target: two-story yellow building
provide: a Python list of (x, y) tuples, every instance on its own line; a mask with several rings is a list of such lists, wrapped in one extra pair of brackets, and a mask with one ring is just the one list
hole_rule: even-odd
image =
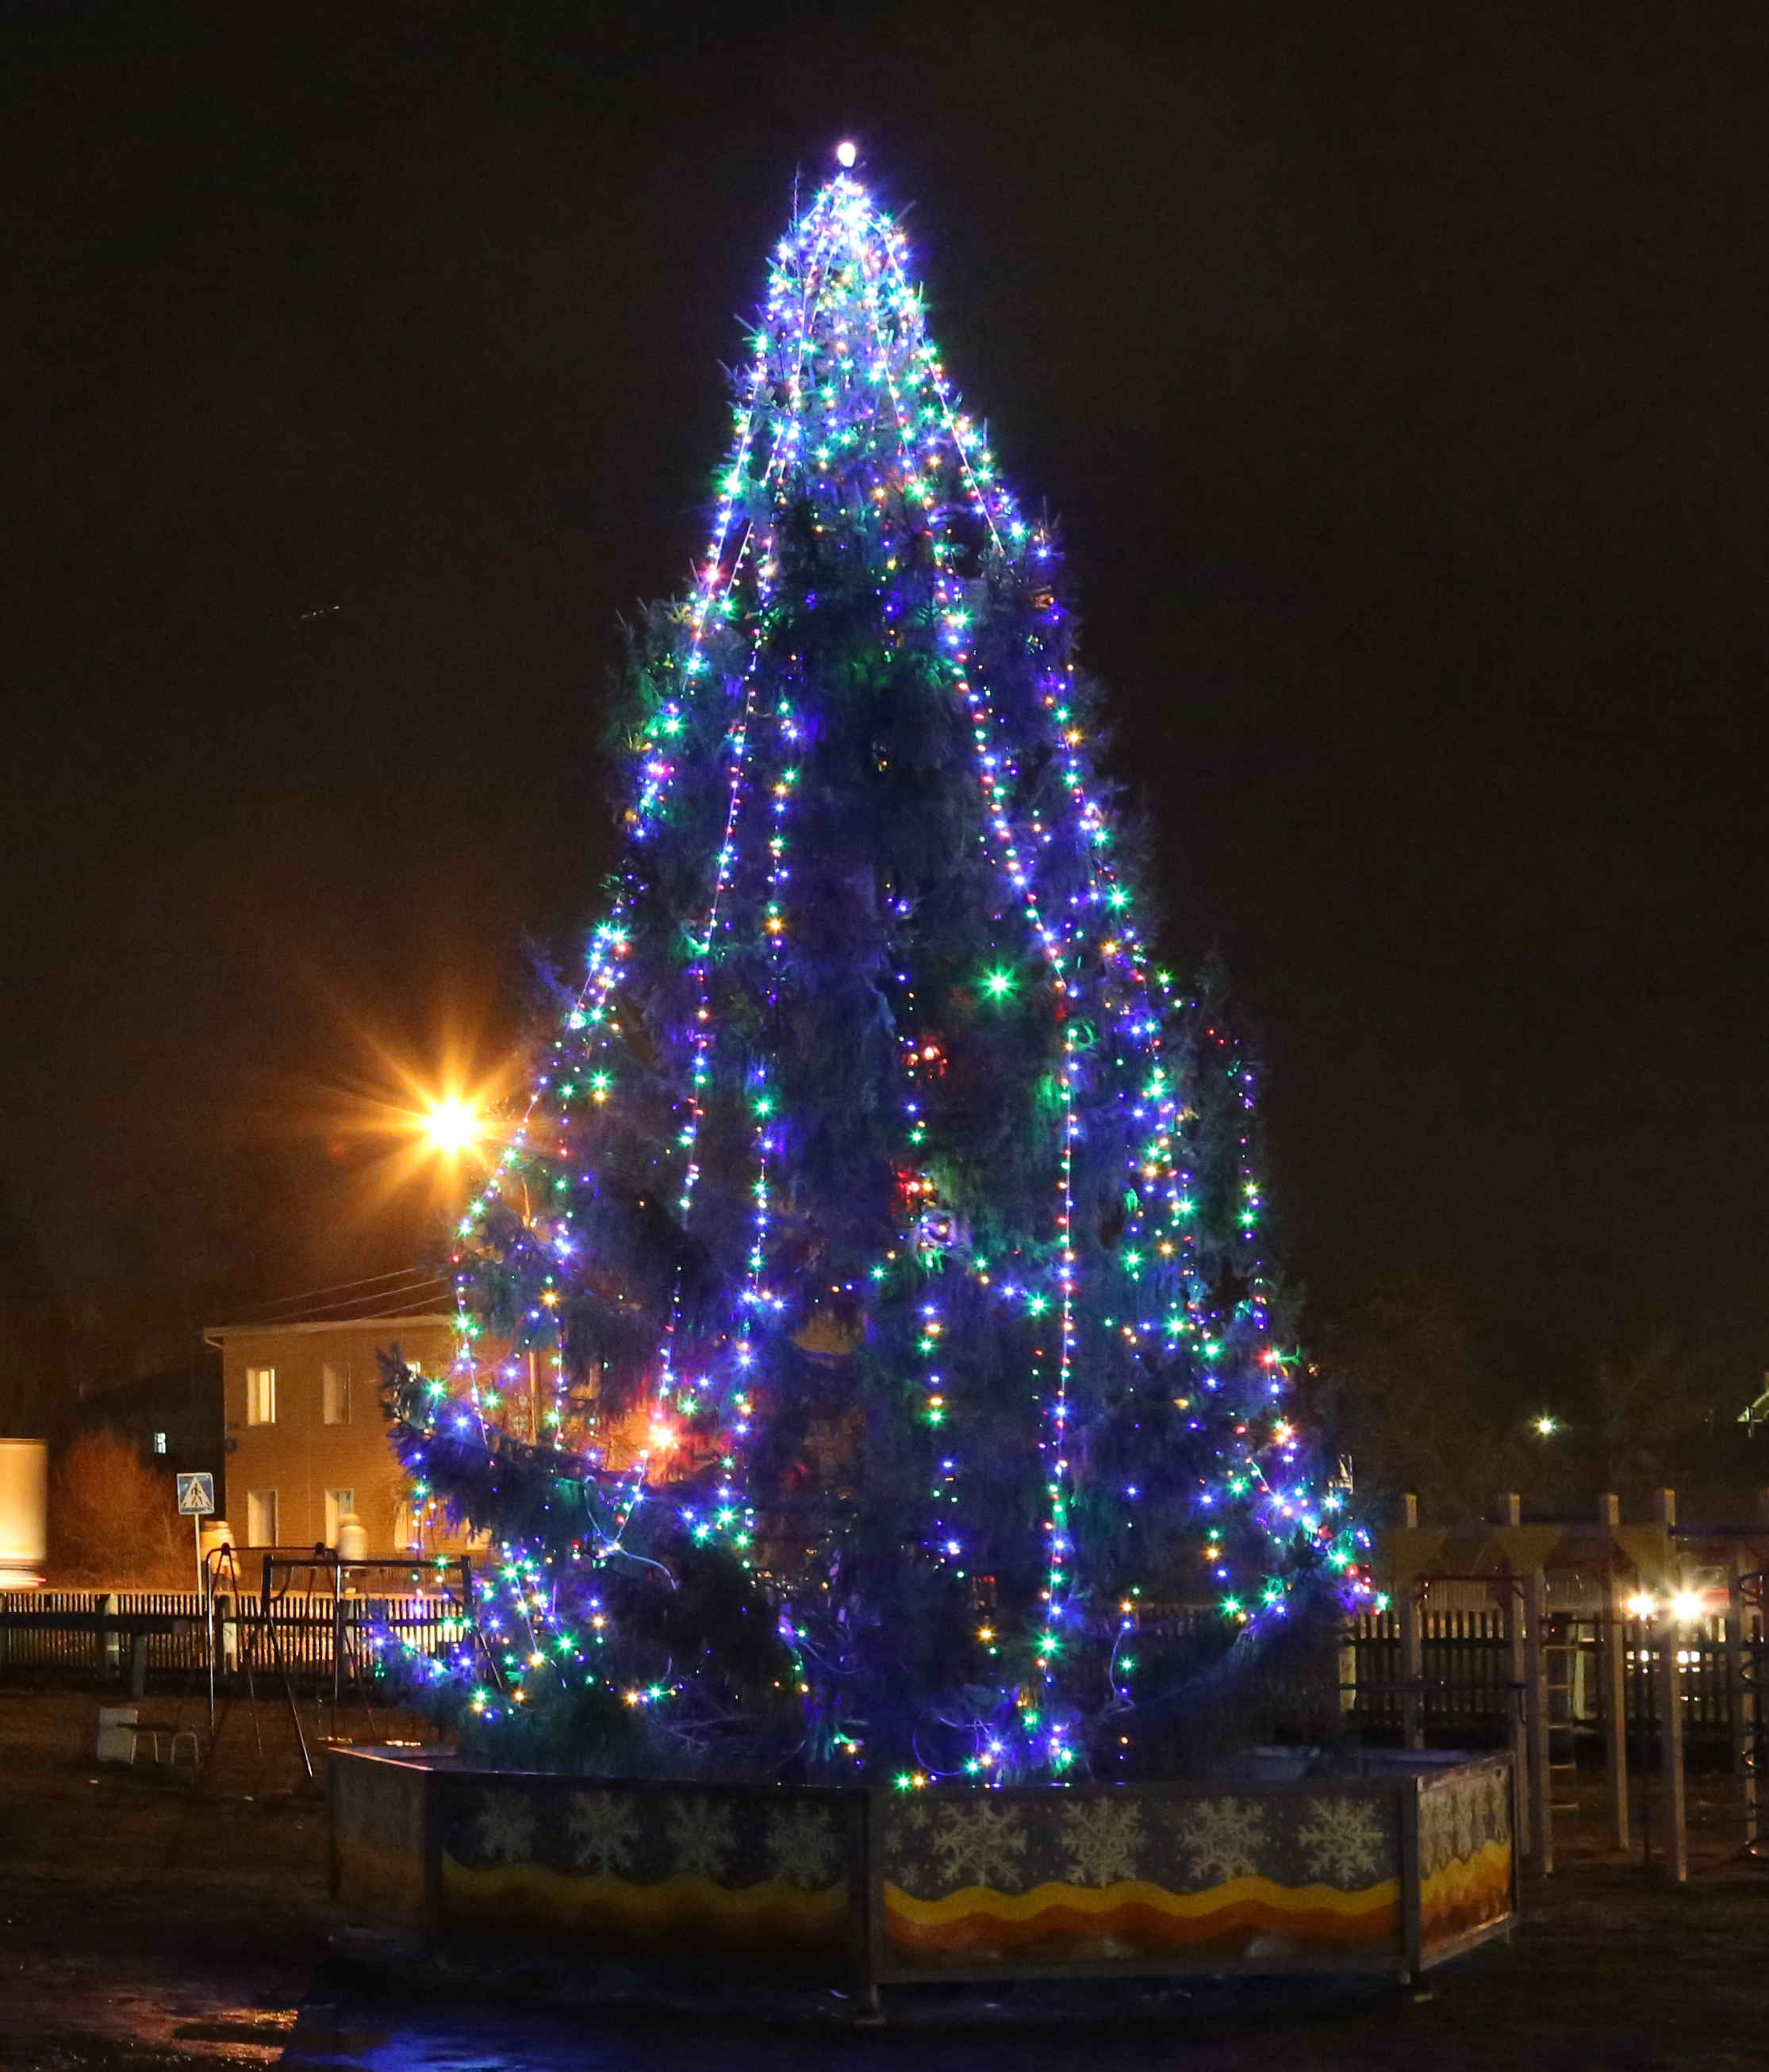
[(233, 1544), (241, 1548), (336, 1546), (339, 1518), (352, 1513), (363, 1523), (371, 1555), (398, 1554), (418, 1545), (448, 1548), (457, 1542), (423, 1526), (390, 1443), (381, 1406), (381, 1352), (393, 1350), (426, 1372), (442, 1372), (454, 1355), (454, 1317), (439, 1314), (216, 1326), (205, 1330), (205, 1341), (221, 1350), (226, 1457), (225, 1501)]

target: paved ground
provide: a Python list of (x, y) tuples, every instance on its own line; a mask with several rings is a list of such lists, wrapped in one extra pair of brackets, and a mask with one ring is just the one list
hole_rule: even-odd
[(1562, 1873), (1530, 1893), (1518, 1938), (1438, 1975), (1429, 1998), (1302, 1988), (1102, 1989), (1087, 2004), (1033, 1988), (958, 2002), (902, 1994), (882, 2033), (851, 2033), (832, 2000), (795, 2028), (611, 2009), (559, 2012), (401, 1991), (339, 1958), (323, 1892), (323, 1822), (316, 1796), (303, 1796), (286, 1733), (272, 1731), (261, 1760), (244, 1717), (233, 1720), (209, 1787), (198, 1797), (158, 1773), (100, 1770), (88, 1760), (94, 1697), (0, 1691), (0, 2072), (189, 2072), (231, 2064), (310, 2072), (839, 2072), (850, 2066), (930, 2072), (998, 2072), (1005, 2057), (1031, 2072), (1175, 2066), (1197, 2072), (1280, 2065), (1289, 2072), (1755, 2072), (1769, 2058), (1769, 1874), (1733, 1862), (1726, 1789), (1701, 1792), (1696, 1879), (1676, 1893), (1589, 1844), (1594, 1819), (1566, 1836)]

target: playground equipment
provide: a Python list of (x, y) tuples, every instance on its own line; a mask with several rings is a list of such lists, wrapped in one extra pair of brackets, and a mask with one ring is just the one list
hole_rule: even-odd
[(1769, 1770), (1765, 1577), (1769, 1577), (1769, 1504), (1751, 1525), (1678, 1525), (1675, 1491), (1657, 1490), (1647, 1523), (1623, 1523), (1617, 1496), (1602, 1495), (1590, 1519), (1525, 1519), (1516, 1493), (1501, 1498), (1495, 1518), (1460, 1527), (1421, 1526), (1416, 1498), (1409, 1497), (1388, 1541), (1393, 1609), (1361, 1624), (1354, 1707), (1368, 1718), (1388, 1716), (1407, 1749), (1487, 1729), (1512, 1749), (1519, 1783), (1520, 1830), (1530, 1862), (1545, 1873), (1553, 1868), (1555, 1815), (1571, 1811), (1578, 1747), (1594, 1738), (1602, 1746), (1607, 1837), (1678, 1882), (1688, 1877), (1686, 1742), (1697, 1736), (1735, 1777), (1741, 1851), (1750, 1860), (1769, 1860), (1759, 1781)]

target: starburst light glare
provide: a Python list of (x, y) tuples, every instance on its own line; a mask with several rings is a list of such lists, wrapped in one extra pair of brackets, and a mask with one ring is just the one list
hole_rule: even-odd
[(424, 1117), (424, 1133), (430, 1147), (438, 1152), (455, 1157), (471, 1148), (483, 1136), (483, 1121), (467, 1103), (455, 1097), (446, 1097), (430, 1104)]

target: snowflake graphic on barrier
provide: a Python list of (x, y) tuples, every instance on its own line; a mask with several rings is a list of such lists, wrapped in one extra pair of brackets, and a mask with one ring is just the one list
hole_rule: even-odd
[(808, 1804), (784, 1809), (770, 1821), (766, 1838), (767, 1854), (778, 1877), (784, 1881), (809, 1889), (829, 1885), (840, 1865), (843, 1851), (834, 1816), (826, 1810)]
[(1070, 1874), (1077, 1883), (1100, 1885), (1136, 1877), (1138, 1854), (1143, 1839), (1142, 1816), (1137, 1805), (1128, 1800), (1102, 1799), (1080, 1802), (1065, 1810), (1063, 1817), (1063, 1843)]
[(1462, 1780), (1450, 1788), (1453, 1811), (1455, 1857), (1463, 1860), (1473, 1855), (1483, 1838), (1480, 1834), (1486, 1796), (1483, 1779), (1471, 1778)]
[(670, 1806), (669, 1818), (669, 1835), (677, 1869), (718, 1877), (733, 1845), (731, 1810), (710, 1801), (698, 1799), (678, 1800)]
[(1265, 1838), (1265, 1811), (1257, 1801), (1225, 1799), (1199, 1801), (1177, 1822), (1178, 1839), (1188, 1854), (1194, 1873), (1212, 1882), (1223, 1882), (1257, 1871)]
[(1421, 1874), (1428, 1877), (1446, 1866), (1454, 1857), (1453, 1815), (1447, 1791), (1441, 1789), (1423, 1794), (1419, 1803), (1418, 1830)]
[(1323, 1798), (1306, 1801), (1307, 1818), (1298, 1830), (1310, 1871), (1323, 1880), (1343, 1888), (1369, 1882), (1383, 1866), (1385, 1837), (1379, 1810), (1372, 1802), (1350, 1798)]
[(577, 1792), (571, 1796), (569, 1825), (575, 1864), (580, 1868), (614, 1873), (629, 1868), (639, 1827), (639, 1808), (629, 1797), (608, 1790)]
[(942, 1808), (934, 1824), (929, 1848), (940, 1869), (952, 1882), (1000, 1886), (1013, 1877), (1026, 1846), (1020, 1814), (1011, 1807), (981, 1804)]
[(1508, 1776), (1501, 1770), (1488, 1774), (1486, 1781), (1487, 1796), (1487, 1832), (1489, 1836), (1502, 1843), (1508, 1843), (1511, 1835), (1511, 1797)]
[(537, 1822), (533, 1807), (526, 1799), (502, 1790), (482, 1793), (475, 1827), (480, 1852), (490, 1864), (532, 1860)]

